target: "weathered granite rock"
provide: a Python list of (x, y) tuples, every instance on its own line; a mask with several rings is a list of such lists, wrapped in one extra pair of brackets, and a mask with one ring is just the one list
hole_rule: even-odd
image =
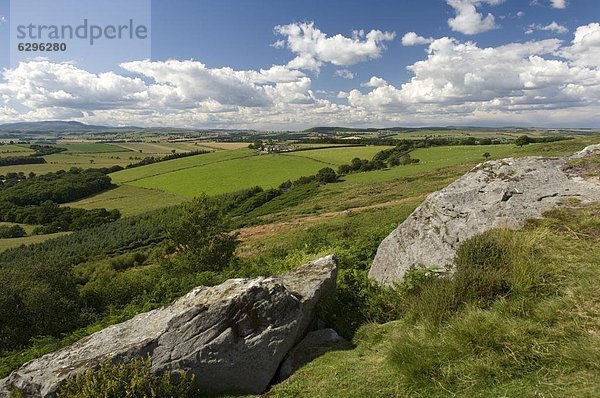
[(556, 207), (566, 198), (577, 198), (583, 201), (600, 201), (600, 185), (563, 171), (564, 165), (573, 157), (600, 156), (600, 145), (594, 145), (571, 157), (563, 158), (511, 158), (483, 163), (444, 189), (429, 195), (425, 202), (421, 205), (381, 243), (369, 273), (369, 277), (387, 286), (402, 278), (412, 265), (434, 266), (451, 268), (456, 249), (464, 240), (493, 228), (501, 227), (516, 228), (521, 227), (527, 219), (540, 217), (543, 213)]
[(309, 263), (281, 277), (261, 277), (254, 279), (233, 279), (214, 287), (198, 287), (171, 305), (139, 315), (130, 320), (98, 332), (66, 348), (29, 362), (0, 382), (0, 397), (8, 396), (8, 389), (16, 387), (32, 397), (53, 397), (61, 383), (70, 376), (95, 368), (104, 360), (123, 361), (148, 355), (152, 357), (152, 370), (158, 373), (184, 370), (196, 375), (197, 385), (206, 392), (237, 392), (262, 393), (274, 377), (284, 357), (304, 335), (314, 316), (315, 306), (320, 298), (335, 288), (337, 269), (335, 257), (330, 256)]
[(345, 339), (338, 335), (336, 331), (332, 329), (321, 329), (310, 333), (288, 353), (282, 363), (278, 373), (278, 380), (282, 381), (288, 378), (299, 369), (303, 366), (329, 351), (352, 349), (352, 344)]

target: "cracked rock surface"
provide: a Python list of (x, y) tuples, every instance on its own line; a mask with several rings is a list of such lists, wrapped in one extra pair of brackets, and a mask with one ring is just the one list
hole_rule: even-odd
[(520, 228), (527, 219), (540, 217), (543, 213), (557, 207), (566, 198), (576, 198), (584, 202), (600, 201), (600, 185), (564, 171), (566, 165), (570, 160), (591, 156), (600, 157), (600, 145), (593, 145), (570, 157), (560, 158), (511, 158), (487, 162), (479, 165), (446, 188), (432, 194), (402, 223), (381, 243), (369, 273), (369, 277), (385, 285), (390, 285), (402, 278), (412, 265), (435, 266), (451, 269), (456, 249), (464, 240), (491, 229), (500, 227)]
[(268, 387), (286, 354), (303, 338), (314, 316), (316, 304), (321, 297), (335, 289), (337, 266), (335, 257), (330, 256), (309, 263), (281, 277), (261, 277), (254, 279), (232, 279), (214, 287), (198, 287), (171, 305), (138, 315), (130, 320), (102, 330), (68, 347), (29, 362), (0, 382), (0, 397), (8, 397), (8, 390), (15, 387), (23, 390), (28, 397), (54, 397), (57, 389), (68, 377), (96, 367), (105, 360), (122, 361), (151, 355), (153, 372), (176, 372), (182, 370), (195, 374), (198, 387), (207, 392), (232, 392), (261, 393)]

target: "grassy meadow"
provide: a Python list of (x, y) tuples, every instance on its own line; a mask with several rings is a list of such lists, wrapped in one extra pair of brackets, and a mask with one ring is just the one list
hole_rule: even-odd
[(157, 190), (138, 187), (131, 185), (122, 185), (106, 192), (77, 201), (68, 204), (69, 207), (88, 209), (100, 208), (115, 209), (119, 210), (123, 216), (130, 216), (178, 204), (187, 199), (184, 197)]
[[(494, 231), (478, 239), (502, 246), (503, 253), (500, 262), (493, 265), (503, 272), (503, 281), (510, 289), (484, 300), (466, 299), (459, 305), (451, 304), (473, 293), (474, 288), (468, 285), (457, 291), (460, 282), (455, 280), (424, 280), (418, 289), (391, 292), (388, 304), (399, 307), (398, 320), (383, 324), (364, 324), (354, 336), (355, 349), (327, 353), (301, 369), (289, 379), (267, 393), (266, 397), (385, 397), (400, 396), (423, 397), (551, 397), (558, 396), (591, 397), (599, 395), (600, 323), (596, 280), (600, 279), (599, 205), (577, 207), (550, 212), (546, 219), (532, 223), (520, 231)], [(460, 264), (477, 248), (463, 245), (456, 258)]]

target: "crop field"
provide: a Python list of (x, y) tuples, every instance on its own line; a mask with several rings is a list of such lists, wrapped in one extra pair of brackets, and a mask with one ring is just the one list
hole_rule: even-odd
[(124, 149), (118, 146), (104, 143), (88, 142), (60, 142), (56, 145), (67, 149), (67, 153), (75, 153), (79, 154), (98, 153), (125, 152)]
[(25, 156), (34, 152), (34, 151), (27, 147), (18, 145), (7, 144), (9, 145), (0, 145), (0, 157)]
[(194, 142), (132, 142), (113, 144), (125, 149), (146, 154), (170, 154), (174, 149), (177, 153), (201, 150), (234, 150), (248, 147), (249, 143), (223, 142), (215, 142), (198, 141)]
[(246, 142), (209, 142), (201, 141), (196, 143), (198, 144), (196, 145), (212, 149), (228, 150), (232, 150), (246, 148), (250, 145)]
[[(141, 160), (146, 156), (117, 146), (101, 143), (85, 142), (87, 143), (59, 143), (58, 146), (69, 149), (64, 152), (44, 156), (46, 164), (17, 165), (0, 167), (0, 174), (4, 174), (12, 172), (23, 172), (27, 174), (33, 172), (38, 175), (61, 170), (67, 170), (73, 167), (86, 168), (96, 168), (109, 167), (114, 165), (118, 165), (123, 167)], [(25, 152), (14, 153), (10, 153), (4, 156), (13, 156), (26, 155), (29, 153), (34, 153), (30, 149), (14, 145), (0, 146), (0, 150), (8, 150), (21, 149)]]
[(188, 152), (192, 150), (192, 149), (185, 147), (185, 149), (178, 145), (172, 145), (166, 142), (129, 142), (127, 143), (119, 143), (113, 145), (129, 150), (140, 153), (147, 154), (167, 154), (172, 152), (172, 150), (176, 150), (178, 152)]

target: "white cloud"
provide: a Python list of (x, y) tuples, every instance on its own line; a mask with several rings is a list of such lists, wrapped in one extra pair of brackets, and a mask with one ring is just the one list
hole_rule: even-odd
[(334, 76), (339, 77), (350, 80), (354, 79), (355, 76), (354, 73), (347, 69), (341, 69), (335, 71)]
[(553, 8), (560, 9), (565, 9), (567, 6), (567, 1), (565, 0), (550, 0), (551, 5)]
[(374, 76), (367, 82), (360, 85), (363, 87), (369, 87), (373, 88), (382, 87), (388, 85), (388, 82), (381, 78)]
[(288, 67), (292, 69), (303, 69), (319, 71), (324, 62), (339, 66), (346, 66), (355, 64), (380, 57), (385, 47), (384, 42), (395, 39), (395, 33), (372, 30), (367, 33), (363, 31), (354, 31), (352, 37), (346, 37), (339, 34), (329, 37), (311, 23), (298, 23), (275, 26), (275, 33), (286, 37), (287, 48), (296, 54), (296, 58), (288, 63)]
[(590, 24), (578, 27), (575, 32), (574, 37), (572, 41), (572, 45), (561, 50), (560, 55), (571, 60), (575, 65), (583, 67), (600, 68), (600, 23), (590, 23)]
[(426, 38), (418, 35), (417, 33), (413, 32), (408, 32), (402, 37), (401, 41), (403, 46), (411, 46), (428, 44), (434, 41), (434, 39), (430, 37), (431, 38)]
[(7, 20), (4, 16), (0, 15), (0, 26), (7, 22)]
[(600, 22), (576, 28), (571, 42), (549, 39), (487, 47), (446, 37), (434, 40), (428, 47), (424, 58), (407, 67), (413, 76), (406, 83), (396, 86), (376, 75), (349, 91), (318, 98), (313, 93), (313, 80), (303, 72), (283, 64), (256, 70), (236, 70), (228, 67), (211, 68), (198, 61), (135, 61), (122, 64), (122, 72), (92, 73), (68, 63), (57, 64), (42, 60), (21, 63), (17, 68), (3, 70), (0, 86), (0, 121), (64, 119), (79, 120), (95, 124), (198, 127), (290, 129), (322, 124), (323, 120), (336, 124), (370, 125), (461, 124), (595, 125), (600, 125)]
[(477, 11), (477, 7), (483, 4), (494, 5), (501, 4), (505, 0), (446, 0), (447, 4), (453, 8), (456, 14), (456, 17), (448, 19), (448, 24), (452, 30), (468, 35), (472, 35), (485, 32), (498, 27), (495, 22), (495, 17), (490, 12), (485, 16)]
[(520, 12), (516, 12), (518, 13), (516, 14), (518, 18), (521, 18), (525, 16), (525, 12), (521, 11), (518, 11)]
[[(443, 114), (452, 117), (468, 117), (485, 114), (501, 115), (509, 120), (511, 116), (526, 113), (536, 114), (545, 110), (551, 110), (597, 106), (600, 98), (600, 70), (592, 65), (585, 67), (573, 64), (570, 59), (552, 59), (562, 50), (561, 41), (553, 39), (523, 43), (513, 43), (498, 47), (482, 48), (471, 42), (463, 43), (451, 38), (440, 38), (430, 44), (428, 58), (407, 67), (415, 75), (410, 81), (397, 87), (382, 82), (368, 86), (376, 88), (366, 93), (356, 90), (346, 93), (349, 103), (368, 112), (391, 115), (398, 114), (420, 115), (422, 119), (441, 118)], [(595, 34), (597, 27), (580, 28), (576, 38), (578, 53), (589, 55), (582, 46), (589, 48), (595, 41), (589, 34)], [(576, 61), (582, 62), (583, 58), (579, 57)]]
[(41, 60), (25, 63), (21, 63), (14, 69), (6, 69), (3, 73), (5, 83), (0, 85), (0, 94), (8, 97), (30, 108), (59, 107), (83, 109), (113, 109), (143, 100), (147, 97), (147, 87), (141, 79), (124, 77), (113, 72), (98, 74), (93, 74), (69, 64), (57, 64)]
[(560, 34), (564, 34), (569, 32), (568, 28), (553, 21), (547, 25), (533, 24), (529, 25), (529, 26), (525, 32), (527, 34), (531, 34), (536, 30), (543, 31), (547, 31), (554, 32)]

